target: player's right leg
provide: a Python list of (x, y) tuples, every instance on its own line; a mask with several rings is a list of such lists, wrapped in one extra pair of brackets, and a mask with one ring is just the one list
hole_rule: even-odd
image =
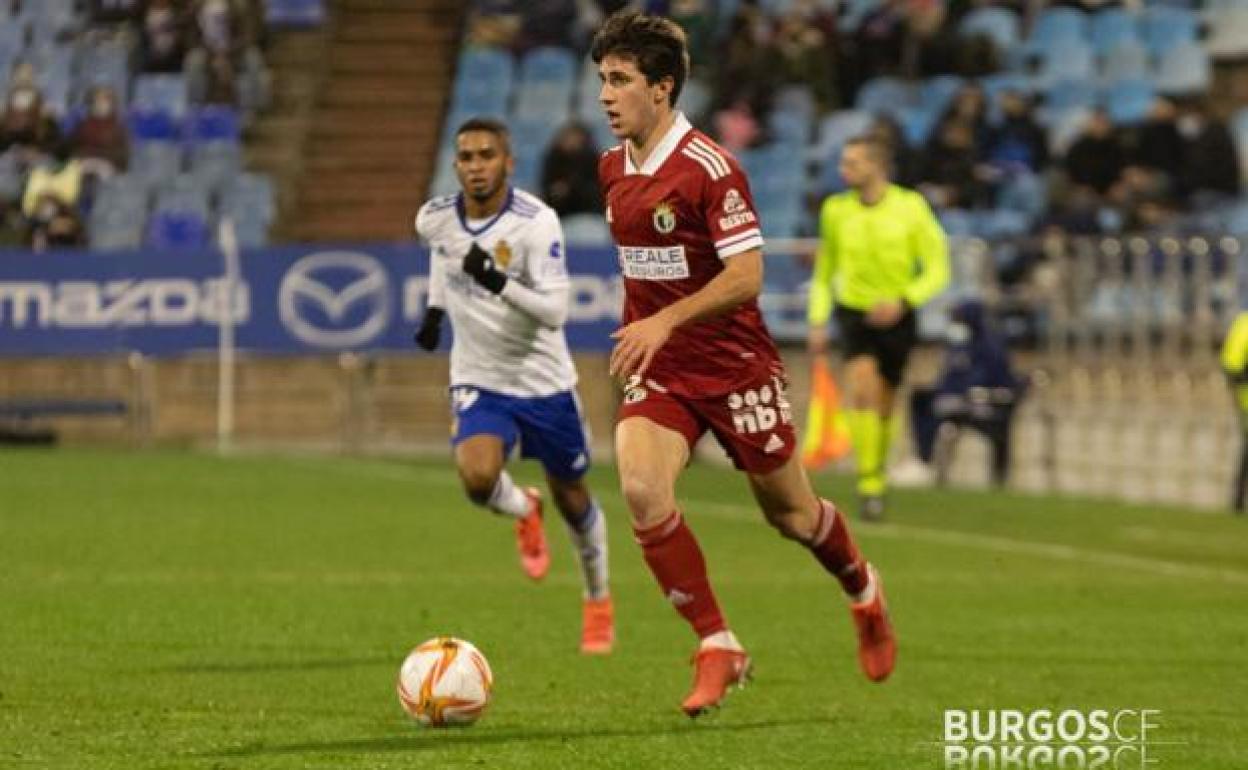
[(720, 704), (730, 687), (745, 683), (752, 663), (728, 627), (710, 585), (705, 560), (699, 545), (676, 505), (675, 481), (689, 459), (690, 447), (700, 432), (695, 419), (674, 401), (664, 401), (653, 394), (647, 409), (655, 419), (637, 414), (636, 405), (625, 405), (616, 432), (616, 452), (622, 492), (630, 511), (635, 537), (642, 548), (644, 558), (664, 594), (701, 640), (695, 658), (695, 676), (692, 690), (682, 703), (682, 710), (693, 718)]
[(518, 431), (503, 402), (490, 394), (473, 390), (472, 398), (457, 398), (454, 403), (455, 411), (453, 443), (456, 466), (466, 494), (476, 504), (515, 520), (518, 546), (522, 568), (532, 579), (541, 579), (549, 568), (549, 554), (542, 525), (542, 508), (540, 495), (536, 489), (523, 489), (516, 485), (504, 467), (506, 457)]
[(881, 518), (886, 484), (885, 452), (888, 445), (888, 424), (884, 417), (884, 403), (887, 385), (880, 373), (876, 358), (869, 354), (858, 354), (845, 363), (850, 396), (846, 417), (849, 424), (857, 468), (857, 490), (863, 518), (869, 520)]

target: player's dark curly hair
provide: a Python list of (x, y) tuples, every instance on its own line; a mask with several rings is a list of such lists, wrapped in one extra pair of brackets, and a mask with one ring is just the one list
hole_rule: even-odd
[(590, 51), (592, 60), (598, 65), (608, 54), (632, 59), (649, 84), (653, 85), (668, 76), (674, 80), (669, 100), (671, 105), (675, 105), (690, 71), (690, 63), (685, 33), (675, 22), (663, 17), (646, 15), (633, 11), (620, 11), (610, 16), (594, 37)]
[(493, 118), (476, 116), (464, 121), (456, 130), (455, 136), (470, 132), (480, 131), (494, 134), (498, 138), (504, 152), (510, 154), (510, 133), (508, 127), (502, 122)]

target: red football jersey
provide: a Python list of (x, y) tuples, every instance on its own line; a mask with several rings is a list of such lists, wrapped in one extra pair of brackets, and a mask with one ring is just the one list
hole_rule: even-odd
[[(679, 113), (674, 124), (641, 168), (636, 168), (622, 144), (602, 154), (597, 170), (625, 287), (624, 324), (639, 320), (701, 289), (724, 269), (721, 260), (764, 245), (748, 181), (735, 159), (692, 125)], [(723, 314), (677, 328), (652, 361), (645, 377), (683, 396), (716, 396), (735, 390), (736, 386), (775, 366), (778, 355), (755, 300), (750, 300)]]

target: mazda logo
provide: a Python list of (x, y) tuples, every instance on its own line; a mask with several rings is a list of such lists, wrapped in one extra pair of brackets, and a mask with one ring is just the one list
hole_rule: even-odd
[(278, 301), (280, 319), (293, 336), (310, 345), (328, 348), (355, 347), (371, 342), (387, 328), (391, 315), (391, 299), (387, 271), (375, 257), (357, 252), (321, 252), (301, 258), (287, 272), (280, 285)]

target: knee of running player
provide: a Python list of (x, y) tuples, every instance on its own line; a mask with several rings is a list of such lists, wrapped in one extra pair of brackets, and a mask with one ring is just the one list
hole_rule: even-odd
[(471, 458), (460, 458), (457, 464), (458, 472), (466, 494), (472, 502), (478, 505), (486, 505), (490, 499), (497, 483), (501, 470), (495, 463)]
[(634, 527), (643, 528), (659, 523), (676, 509), (673, 490), (656, 476), (635, 472), (626, 472), (621, 470), (621, 491), (629, 509)]

